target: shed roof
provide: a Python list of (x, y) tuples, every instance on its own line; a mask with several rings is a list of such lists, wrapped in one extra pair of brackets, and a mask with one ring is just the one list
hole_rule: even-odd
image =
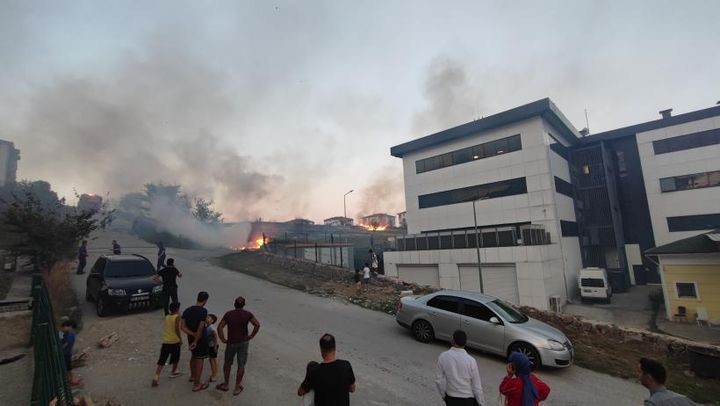
[(720, 244), (718, 241), (717, 237), (720, 232), (720, 228), (712, 231), (676, 241), (644, 251), (646, 255), (653, 256), (669, 254), (685, 254), (708, 253), (720, 253)]

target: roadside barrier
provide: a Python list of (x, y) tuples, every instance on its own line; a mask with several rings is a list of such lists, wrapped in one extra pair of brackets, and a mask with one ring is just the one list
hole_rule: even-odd
[(57, 406), (71, 406), (73, 397), (63, 356), (58, 329), (56, 327), (52, 307), (42, 274), (33, 274), (32, 285), (33, 310), (31, 337), (31, 344), (33, 348), (34, 366), (31, 405), (46, 406), (55, 399)]

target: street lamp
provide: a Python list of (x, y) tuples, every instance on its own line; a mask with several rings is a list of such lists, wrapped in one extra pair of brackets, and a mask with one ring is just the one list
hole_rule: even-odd
[(344, 215), (344, 220), (342, 221), (346, 221), (347, 217), (346, 202), (346, 196), (354, 191), (355, 190), (351, 190), (346, 193), (345, 193), (343, 197)]
[(474, 220), (475, 238), (478, 272), (479, 272), (480, 292), (484, 294), (484, 287), (483, 280), (481, 263), (480, 254), (480, 243), (481, 237), (478, 231), (478, 227), (476, 209), (476, 202), (487, 199), (487, 197), (481, 197), (481, 198), (473, 200), (472, 203)]

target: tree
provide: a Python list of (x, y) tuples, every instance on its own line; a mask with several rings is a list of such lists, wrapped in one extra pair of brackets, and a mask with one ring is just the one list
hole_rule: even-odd
[(204, 224), (217, 224), (222, 223), (222, 213), (214, 211), (211, 206), (215, 203), (211, 200), (207, 201), (202, 198), (195, 198), (195, 206), (192, 212), (193, 216), (199, 221)]
[(25, 255), (30, 257), (34, 264), (44, 269), (49, 269), (60, 259), (72, 257), (79, 241), (88, 237), (91, 233), (99, 228), (105, 228), (112, 218), (112, 211), (108, 212), (104, 209), (99, 213), (80, 211), (73, 207), (64, 206), (63, 201), (56, 198), (54, 203), (38, 195), (37, 190), (27, 185), (19, 184), (19, 190), (4, 201), (5, 206), (0, 218), (3, 232), (15, 234), (15, 238), (9, 243), (11, 251), (16, 255)]

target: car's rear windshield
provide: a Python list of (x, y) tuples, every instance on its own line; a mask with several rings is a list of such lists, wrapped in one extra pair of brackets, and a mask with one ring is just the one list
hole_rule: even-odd
[(600, 278), (581, 278), (581, 286), (586, 287), (596, 287), (601, 288), (605, 287), (604, 279)]
[(523, 314), (517, 310), (509, 304), (499, 300), (493, 300), (495, 301), (488, 302), (487, 306), (497, 313), (505, 320), (511, 323), (523, 323), (528, 321), (528, 317)]
[(117, 278), (153, 276), (155, 273), (154, 267), (147, 261), (140, 259), (136, 261), (123, 261), (109, 262), (104, 273), (106, 277)]

